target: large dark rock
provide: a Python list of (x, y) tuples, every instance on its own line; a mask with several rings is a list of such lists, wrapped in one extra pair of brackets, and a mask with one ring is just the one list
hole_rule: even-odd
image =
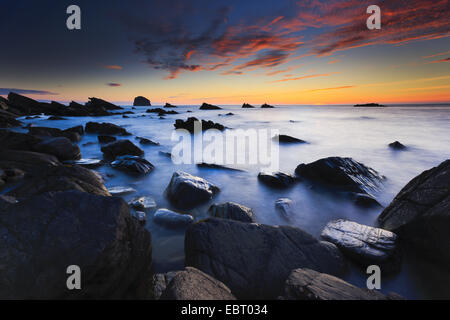
[(102, 108), (108, 110), (119, 110), (123, 109), (123, 108), (106, 101), (98, 98), (92, 97), (93, 98), (89, 98), (89, 100), (85, 105), (86, 107), (91, 108)]
[(343, 280), (331, 275), (325, 273), (321, 273), (307, 268), (301, 268), (292, 271), (287, 279), (285, 283), (282, 299), (289, 300), (394, 300), (401, 299), (400, 295), (392, 294), (387, 296), (375, 290), (371, 290), (363, 288), (359, 288), (348, 283)]
[(224, 284), (199, 270), (191, 267), (187, 267), (182, 271), (176, 272), (172, 279), (161, 296), (160, 300), (236, 300), (229, 289)]
[(192, 225), (188, 227), (185, 237), (185, 264), (196, 268), (208, 274), (227, 285), (238, 299), (272, 299), (281, 294), (284, 282), (292, 270), (298, 268), (309, 268), (332, 274), (341, 275), (346, 269), (346, 263), (340, 251), (335, 245), (328, 242), (321, 242), (302, 230), (287, 226), (272, 226), (250, 223), (239, 222), (231, 220), (210, 218)]
[(177, 208), (190, 209), (204, 202), (208, 201), (219, 191), (218, 187), (202, 178), (194, 176), (188, 173), (180, 171), (178, 171), (173, 174), (170, 182), (166, 190), (167, 197)]
[(226, 202), (224, 203), (211, 205), (208, 212), (211, 217), (229, 219), (244, 222), (248, 222), (250, 223), (255, 222), (254, 215), (252, 209), (242, 205), (232, 202)]
[(35, 145), (41, 142), (42, 139), (29, 134), (22, 133), (5, 130), (0, 130), (0, 148), (4, 149), (17, 150), (23, 150), (32, 151)]
[(34, 146), (34, 150), (39, 152), (44, 153), (50, 154), (56, 156), (60, 161), (69, 160), (74, 160), (81, 159), (81, 153), (79, 147), (71, 142), (68, 138), (62, 137), (56, 137), (54, 138), (50, 138), (43, 141), (39, 143)]
[(356, 161), (351, 158), (329, 157), (307, 164), (301, 164), (296, 168), (295, 173), (299, 176), (307, 179), (313, 182), (317, 182), (329, 187), (336, 188), (340, 191), (344, 191), (360, 193), (369, 193), (375, 189), (376, 191), (381, 181), (385, 178), (373, 169), (368, 167), (363, 164)]
[(81, 137), (79, 128), (78, 127), (70, 128), (65, 130), (57, 129), (59, 128), (41, 127), (37, 127), (31, 126), (33, 127), (30, 127), (28, 132), (29, 134), (45, 138), (46, 137), (65, 137), (69, 139), (73, 142), (77, 142), (81, 141)]
[(134, 98), (133, 106), (151, 106), (151, 104), (150, 100), (142, 96), (139, 96)]
[(17, 168), (22, 170), (31, 175), (33, 175), (41, 173), (47, 169), (60, 165), (60, 163), (56, 157), (48, 154), (19, 150), (10, 150), (0, 149), (0, 167), (3, 169), (13, 169)]
[(273, 108), (275, 107), (266, 103), (265, 102), (262, 106), (261, 104), (261, 108)]
[(112, 158), (114, 158), (117, 156), (125, 155), (129, 155), (142, 156), (144, 153), (144, 151), (138, 147), (129, 140), (119, 140), (105, 145), (101, 147), (101, 151), (103, 152), (105, 156)]
[[(0, 275), (0, 299), (101, 299), (146, 298), (151, 290), (152, 269), (151, 248), (151, 237), (149, 232), (132, 219), (127, 205), (121, 198), (104, 197), (76, 191), (48, 193), (22, 201), (3, 210), (0, 215), (0, 252), (2, 268)], [(66, 281), (69, 276), (66, 272), (69, 265), (78, 265), (81, 270), (81, 290), (67, 290)]]
[(113, 136), (103, 135), (99, 135), (97, 138), (99, 142), (100, 143), (104, 143), (104, 144), (113, 142), (117, 140), (117, 138)]
[(217, 106), (206, 103), (203, 103), (200, 108), (200, 110), (220, 110), (223, 109)]
[(244, 103), (242, 106), (242, 108), (255, 108), (255, 107), (247, 103)]
[(360, 224), (346, 220), (340, 219), (327, 223), (320, 236), (325, 240), (333, 243), (337, 246), (347, 255), (352, 259), (361, 265), (364, 269), (373, 264), (378, 265), (386, 273), (397, 271), (400, 269), (401, 259), (397, 243), (397, 235), (389, 231)]
[(130, 173), (141, 174), (146, 174), (152, 171), (154, 168), (153, 164), (146, 160), (140, 157), (136, 156), (124, 155), (126, 156), (120, 156), (115, 159), (111, 164), (112, 167), (116, 169), (125, 171)]
[(272, 187), (277, 188), (286, 188), (290, 186), (296, 182), (296, 178), (288, 174), (281, 172), (270, 173), (260, 172), (258, 175), (258, 180)]
[(40, 114), (45, 112), (46, 111), (41, 104), (37, 101), (32, 99), (13, 92), (8, 93), (8, 104), (13, 107), (19, 110), (24, 114)]
[(114, 124), (110, 123), (106, 123), (88, 122), (85, 127), (85, 131), (88, 133), (96, 133), (102, 135), (122, 135), (126, 136), (131, 134), (126, 130), (126, 129)]
[(2, 109), (0, 109), (0, 128), (6, 128), (17, 127), (21, 125), (23, 124), (19, 121), (15, 119), (17, 115), (14, 114), (9, 112)]
[(382, 228), (395, 232), (401, 239), (405, 240), (419, 249), (419, 253), (427, 256), (435, 260), (442, 262), (447, 266), (450, 262), (450, 160), (446, 160), (438, 166), (423, 172), (408, 183), (396, 196), (387, 208), (384, 209), (378, 219)]
[(46, 168), (41, 166), (40, 171), (36, 170), (28, 177), (23, 181), (25, 182), (8, 193), (11, 195), (19, 198), (25, 198), (34, 195), (40, 194), (51, 191), (61, 191), (76, 190), (104, 196), (109, 196), (110, 194), (104, 185), (101, 176), (93, 171), (77, 165), (52, 165)]
[[(194, 133), (194, 125), (196, 124), (200, 127), (200, 120), (194, 117), (189, 117), (186, 121), (180, 120), (182, 119), (177, 119), (174, 125), (175, 129), (185, 129), (189, 131), (190, 133)], [(204, 131), (211, 129), (216, 129), (222, 131), (226, 128), (222, 125), (218, 123), (215, 123), (212, 121), (201, 120), (201, 130)]]

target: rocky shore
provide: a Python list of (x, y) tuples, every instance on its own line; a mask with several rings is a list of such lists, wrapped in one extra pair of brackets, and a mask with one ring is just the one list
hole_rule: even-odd
[[(98, 116), (121, 114), (122, 108), (102, 99), (92, 98), (84, 105), (73, 102), (67, 107), (56, 102), (42, 103), (11, 92), (6, 99), (0, 98), (0, 233), (0, 299), (168, 299), (185, 300), (216, 299), (361, 300), (400, 299), (398, 295), (359, 288), (339, 278), (347, 273), (349, 264), (354, 263), (364, 269), (373, 263), (390, 273), (399, 272), (402, 264), (402, 247), (415, 248), (418, 255), (442, 265), (450, 262), (448, 234), (450, 219), (450, 159), (422, 173), (407, 184), (386, 209), (380, 209), (379, 228), (343, 219), (327, 222), (319, 240), (300, 228), (258, 224), (256, 211), (237, 202), (214, 203), (209, 207), (207, 220), (196, 221), (189, 211), (215, 198), (222, 188), (205, 179), (183, 171), (174, 171), (166, 189), (160, 191), (179, 212), (159, 207), (151, 198), (137, 198), (127, 203), (119, 196), (127, 190), (108, 190), (99, 174), (91, 168), (107, 165), (138, 178), (151, 172), (161, 164), (143, 159), (145, 151), (133, 142), (133, 133), (113, 123), (88, 122), (85, 126), (76, 126), (65, 130), (31, 126), (26, 133), (13, 130), (23, 125), (15, 118), (42, 114), (61, 117)], [(269, 188), (286, 190), (296, 182), (352, 199), (357, 205), (380, 205), (373, 194), (386, 179), (377, 171), (351, 158), (329, 157), (310, 163), (301, 163), (289, 173), (260, 173), (255, 179)], [(162, 274), (154, 274), (151, 233), (142, 225), (146, 219), (169, 228), (185, 229), (185, 269)], [(105, 157), (95, 163), (83, 158), (78, 144), (85, 133), (98, 135), (99, 147)], [(69, 291), (66, 286), (66, 267), (75, 263), (83, 270), (83, 290)], [(280, 198), (273, 207), (289, 222), (292, 199)], [(187, 121), (176, 120), (174, 126), (192, 131), (196, 118), (191, 117)], [(225, 130), (224, 125), (202, 120), (205, 127)], [(135, 106), (150, 106), (150, 100), (137, 96)], [(305, 143), (298, 138), (279, 136), (284, 143)], [(221, 108), (204, 103), (200, 110), (217, 110)], [(148, 143), (141, 137), (135, 137), (142, 144)], [(165, 108), (176, 108), (168, 103)], [(254, 108), (244, 103), (243, 108)], [(260, 108), (273, 108), (265, 104)], [(128, 138), (116, 140), (119, 136)]]

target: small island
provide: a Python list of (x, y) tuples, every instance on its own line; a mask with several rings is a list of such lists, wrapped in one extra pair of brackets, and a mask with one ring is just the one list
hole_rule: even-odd
[(355, 107), (385, 107), (387, 106), (376, 103), (368, 103), (364, 104), (357, 104), (353, 106)]

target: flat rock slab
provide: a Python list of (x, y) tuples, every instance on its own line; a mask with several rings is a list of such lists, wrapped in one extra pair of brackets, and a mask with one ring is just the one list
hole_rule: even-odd
[(173, 174), (170, 182), (166, 190), (166, 193), (170, 201), (179, 208), (186, 209), (190, 209), (202, 203), (209, 201), (219, 190), (219, 188), (213, 184), (202, 178), (194, 176), (188, 173), (180, 171), (178, 171)]
[(303, 230), (286, 226), (271, 226), (252, 223), (244, 223), (231, 220), (210, 218), (188, 226), (185, 237), (185, 265), (197, 268), (227, 285), (238, 299), (273, 299), (280, 295), (285, 280), (293, 269), (306, 267), (333, 274), (342, 274), (346, 269), (346, 263), (339, 249), (332, 243), (319, 241)]
[(403, 240), (417, 247), (419, 253), (428, 257), (434, 260), (442, 262), (446, 267), (450, 262), (450, 160), (446, 160), (438, 166), (424, 172), (413, 179), (400, 191), (389, 205), (381, 214), (378, 219), (383, 228), (396, 232)]
[[(0, 212), (0, 253), (2, 269), (0, 276), (0, 299), (100, 299), (145, 298), (152, 287), (147, 279), (152, 279), (152, 253), (150, 233), (131, 217), (126, 203), (121, 198), (100, 196), (78, 191), (51, 192), (29, 198), (16, 204), (10, 205)], [(66, 286), (67, 274), (67, 267), (74, 264), (80, 267), (82, 272), (82, 290), (68, 290)]]
[(183, 271), (176, 272), (175, 274), (168, 284), (161, 296), (160, 300), (237, 300), (232, 294), (229, 288), (224, 285), (224, 284), (199, 270), (191, 267), (185, 267), (187, 268)]
[(255, 222), (254, 215), (252, 209), (242, 205), (232, 202), (225, 202), (227, 203), (215, 204), (211, 205), (208, 211), (209, 215), (216, 218), (221, 218), (234, 220), (244, 222)]
[[(365, 267), (372, 264), (378, 264), (383, 269), (387, 270), (393, 268), (398, 261), (397, 235), (393, 232), (360, 224), (347, 220), (339, 219), (328, 223), (322, 232), (321, 237), (325, 240), (333, 243)], [(387, 264), (393, 264), (390, 266)]]
[(283, 297), (280, 298), (287, 300), (395, 300), (402, 299), (399, 295), (395, 294), (385, 295), (375, 290), (370, 290), (356, 287), (334, 276), (305, 268), (293, 270), (287, 279), (285, 284)]

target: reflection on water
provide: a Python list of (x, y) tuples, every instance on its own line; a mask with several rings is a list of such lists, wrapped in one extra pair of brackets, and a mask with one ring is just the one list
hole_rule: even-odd
[[(164, 196), (164, 191), (174, 170), (183, 170), (202, 177), (221, 187), (221, 192), (210, 202), (189, 211), (197, 220), (207, 216), (207, 209), (212, 202), (234, 201), (252, 208), (257, 222), (274, 225), (290, 225), (299, 227), (318, 237), (325, 224), (331, 219), (346, 218), (363, 224), (374, 225), (381, 209), (363, 209), (356, 207), (346, 199), (314, 188), (304, 183), (299, 183), (286, 190), (275, 190), (259, 183), (257, 179), (258, 166), (233, 166), (247, 170), (242, 172), (202, 168), (191, 165), (174, 166), (168, 157), (158, 151), (169, 151), (175, 143), (171, 139), (174, 120), (178, 118), (185, 119), (192, 116), (221, 123), (230, 128), (278, 129), (280, 133), (306, 140), (309, 144), (280, 145), (280, 170), (292, 174), (297, 165), (330, 156), (350, 157), (371, 167), (387, 177), (380, 191), (375, 194), (379, 202), (386, 206), (400, 189), (413, 177), (450, 157), (450, 108), (442, 106), (408, 106), (381, 108), (361, 108), (324, 106), (278, 107), (274, 109), (241, 109), (237, 106), (225, 106), (223, 110), (199, 111), (197, 107), (184, 106), (177, 109), (182, 114), (166, 116), (164, 120), (154, 116), (139, 117), (147, 109), (138, 107), (128, 119), (118, 116), (94, 118), (74, 118), (63, 121), (49, 121), (44, 119), (23, 120), (41, 126), (66, 128), (90, 121), (113, 122), (124, 127), (135, 136), (146, 137), (158, 142), (161, 146), (140, 146), (145, 152), (145, 158), (155, 165), (155, 171), (144, 177), (131, 177), (106, 165), (97, 169), (105, 178), (107, 186), (130, 186), (137, 190), (137, 194), (126, 195), (123, 199), (128, 200), (138, 195), (151, 195), (159, 206), (174, 209)], [(450, 297), (450, 276), (447, 271), (438, 269), (418, 259), (415, 253), (408, 252), (405, 257), (402, 272), (398, 275), (382, 278), (382, 292), (395, 291), (409, 298), (440, 297)], [(182, 268), (184, 261), (184, 230), (171, 231), (152, 223), (150, 214), (146, 227), (151, 231), (153, 239), (153, 254), (156, 271), (161, 272)], [(98, 141), (96, 135), (85, 134), (80, 144), (83, 158), (103, 158), (99, 145), (95, 143), (86, 146), (82, 144)], [(275, 212), (274, 205), (276, 200), (282, 197), (291, 198), (294, 202), (294, 216), (289, 222)], [(365, 274), (357, 268), (353, 268), (345, 279), (357, 285), (365, 286)], [(408, 150), (401, 152), (391, 150), (386, 145), (396, 140), (408, 146)], [(233, 116), (218, 116), (233, 111)], [(190, 113), (183, 112), (189, 109), (194, 112)], [(137, 143), (133, 137), (126, 137)]]

